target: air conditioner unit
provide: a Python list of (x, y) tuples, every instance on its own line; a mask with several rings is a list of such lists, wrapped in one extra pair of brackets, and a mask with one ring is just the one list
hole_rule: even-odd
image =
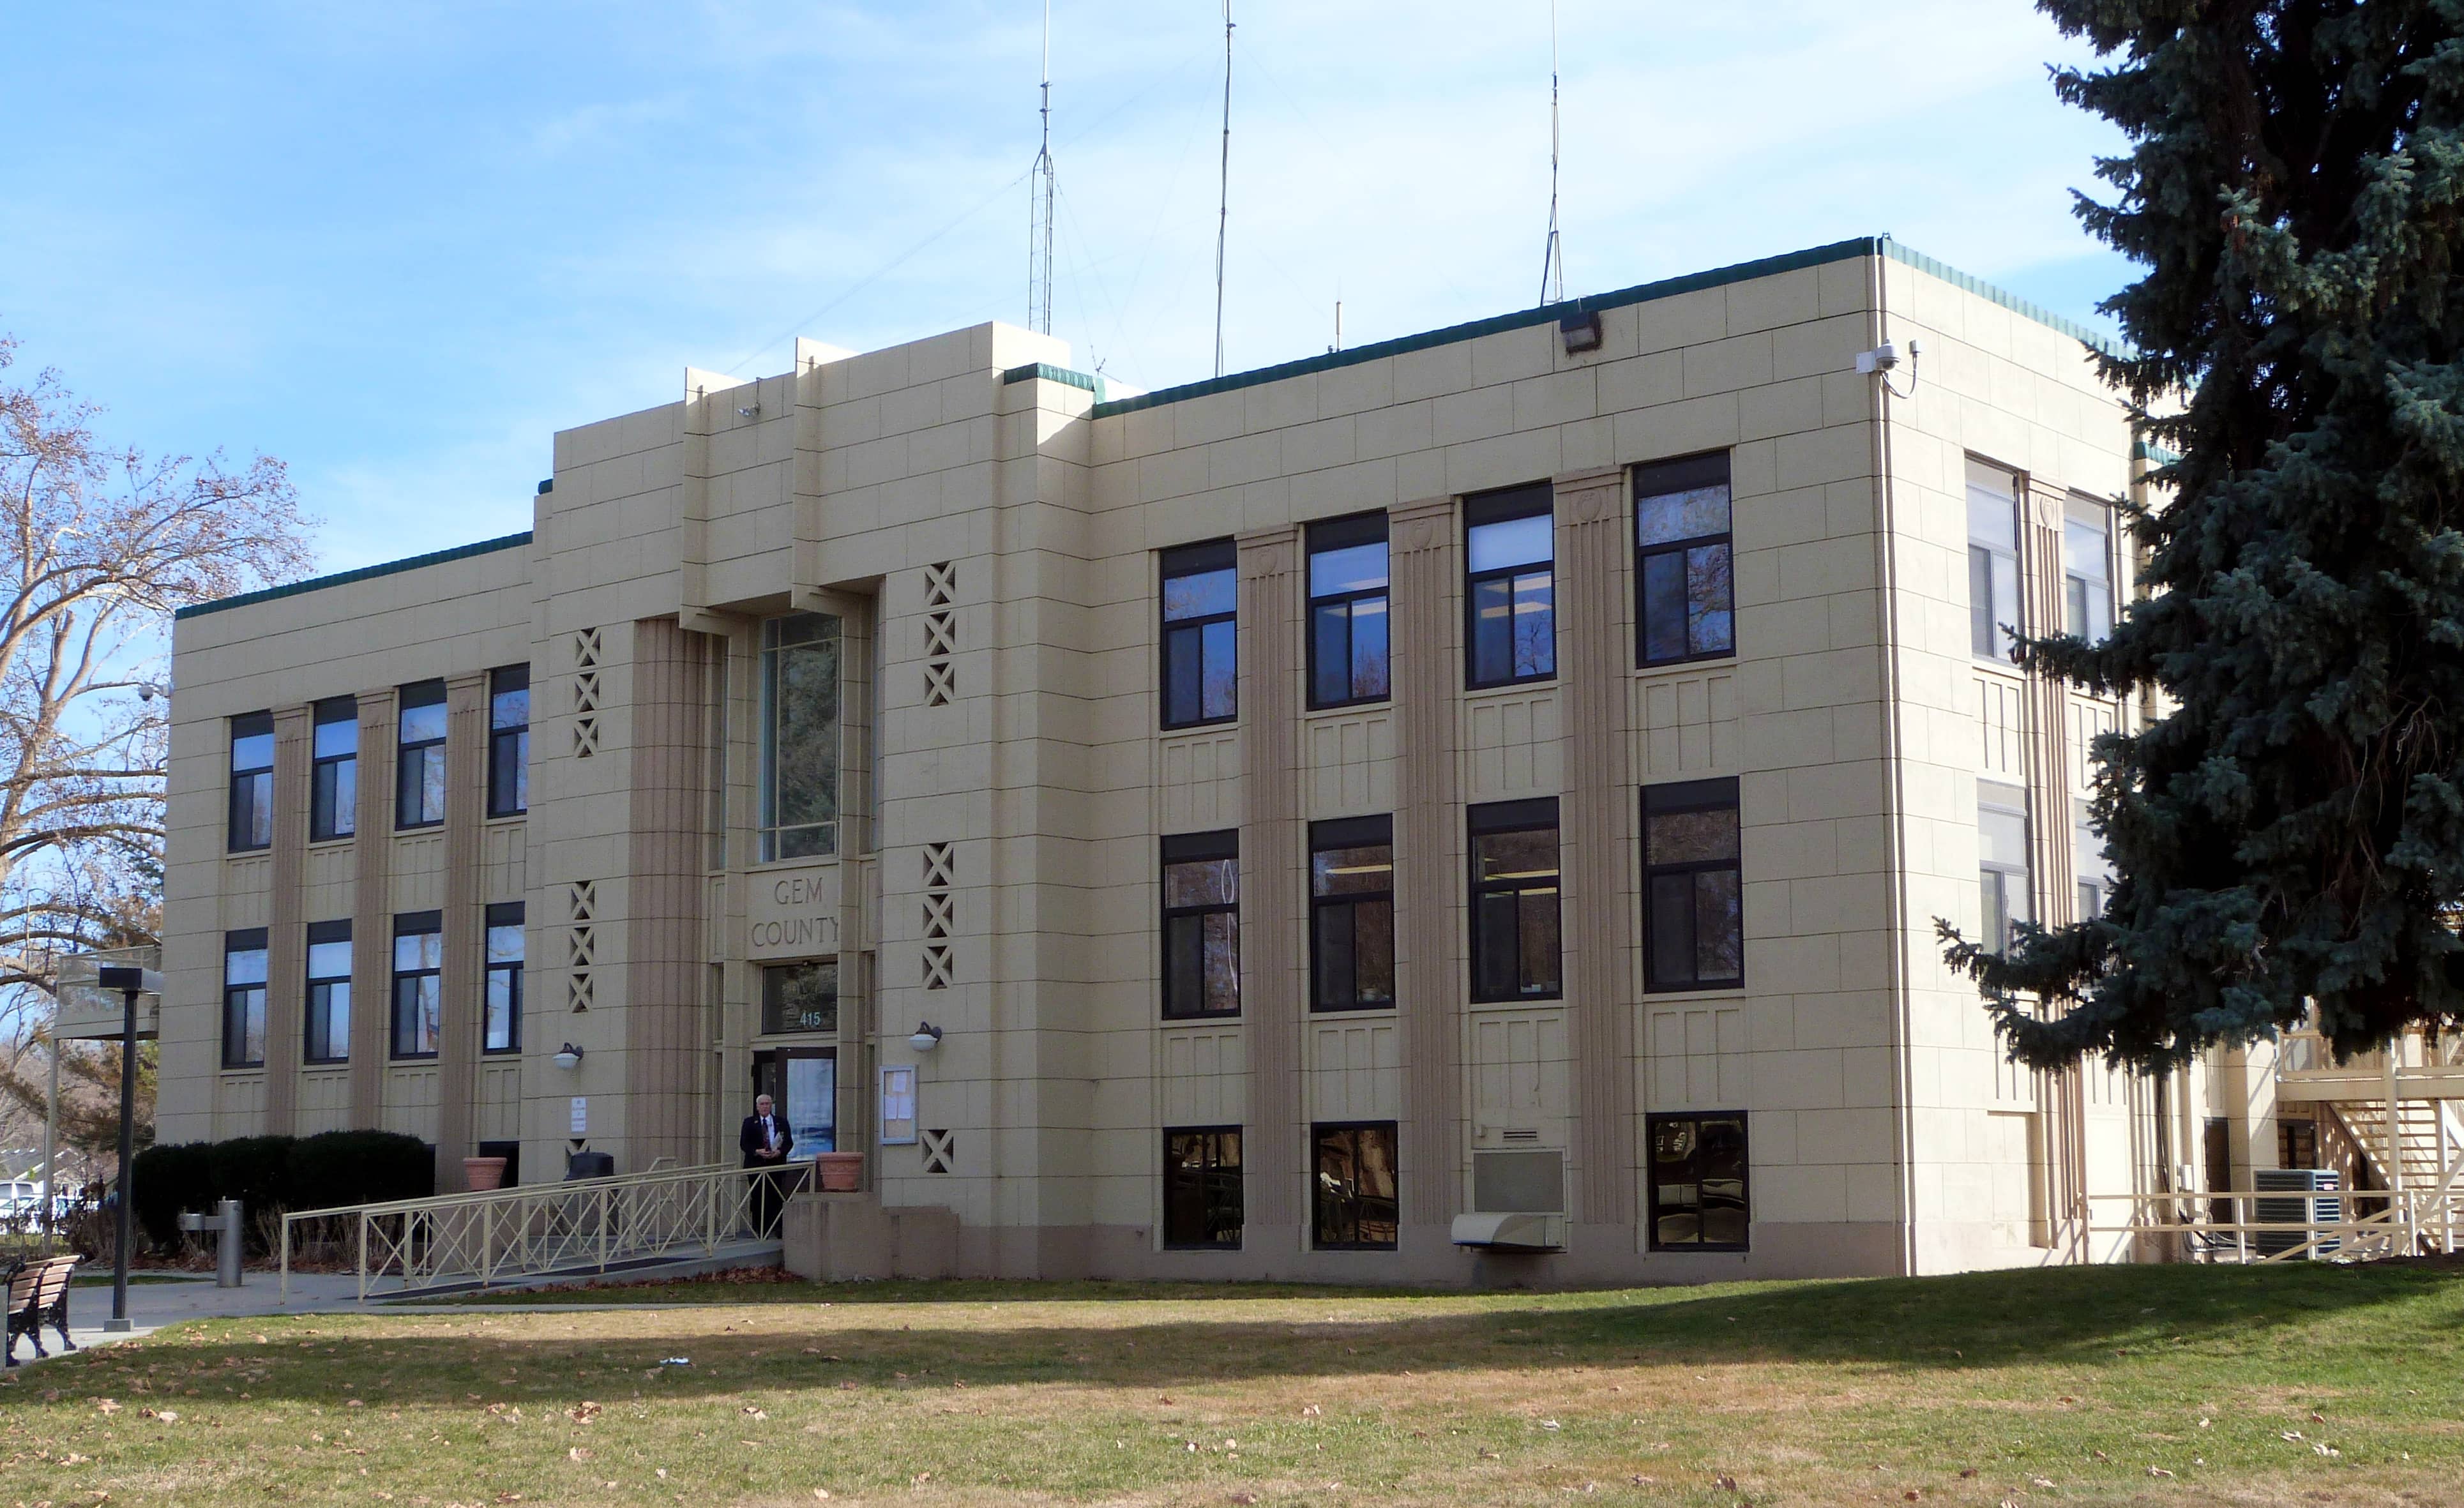
[(1460, 1214), (1452, 1221), (1451, 1239), (1458, 1246), (1507, 1251), (1535, 1252), (1557, 1251), (1564, 1249), (1564, 1215), (1523, 1213), (1496, 1213)]
[(1455, 1217), (1451, 1238), (1456, 1245), (1502, 1251), (1562, 1251), (1565, 1241), (1564, 1153), (1560, 1149), (1537, 1149), (1473, 1152), (1473, 1213)]

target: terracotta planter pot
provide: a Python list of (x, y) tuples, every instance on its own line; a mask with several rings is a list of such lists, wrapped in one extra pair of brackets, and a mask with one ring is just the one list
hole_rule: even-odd
[(463, 1160), (467, 1189), (471, 1191), (486, 1191), (501, 1189), (508, 1159), (501, 1157), (468, 1157)]
[(817, 1163), (821, 1189), (825, 1191), (853, 1191), (859, 1189), (863, 1157), (861, 1152), (825, 1152), (817, 1155)]

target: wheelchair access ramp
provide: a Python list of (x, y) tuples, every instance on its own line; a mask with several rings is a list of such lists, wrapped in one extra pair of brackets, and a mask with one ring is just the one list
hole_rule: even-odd
[(757, 1232), (757, 1217), (813, 1187), (813, 1165), (794, 1164), (779, 1169), (748, 1169), (719, 1165), (286, 1213), (281, 1239), (281, 1294), (287, 1301), (295, 1261), (355, 1273), (357, 1301), (465, 1293), (612, 1275), (661, 1277), (775, 1259), (781, 1249), (778, 1235)]

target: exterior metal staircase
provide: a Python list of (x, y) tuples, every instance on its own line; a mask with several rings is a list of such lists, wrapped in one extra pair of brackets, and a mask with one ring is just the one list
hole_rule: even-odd
[[(2322, 1152), (2340, 1142), (2349, 1149), (2350, 1173), (2367, 1172), (2367, 1183), (2402, 1197), (2396, 1209), (2412, 1231), (2415, 1250), (2451, 1253), (2464, 1250), (2464, 1042), (2412, 1034), (2382, 1050), (2334, 1063), (2313, 1034), (2289, 1034), (2278, 1060), (2277, 1094), (2282, 1104), (2311, 1103), (2322, 1113)], [(2364, 1180), (2348, 1177), (2347, 1187), (2359, 1187)]]

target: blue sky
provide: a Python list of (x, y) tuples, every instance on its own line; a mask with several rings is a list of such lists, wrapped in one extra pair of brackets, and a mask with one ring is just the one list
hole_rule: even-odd
[[(0, 74), (20, 143), (0, 190), (0, 327), (21, 337), (20, 370), (51, 364), (107, 410), (103, 432), (154, 449), (281, 455), (323, 526), (323, 564), (336, 570), (526, 528), (554, 429), (674, 399), (688, 363), (750, 377), (785, 369), (795, 333), (860, 350), (997, 317), (1023, 323), (1040, 9), (1034, 0), (892, 5), (628, 3), (16, 6), (0, 22)], [(1586, 293), (1881, 231), (2080, 320), (2130, 273), (2075, 226), (2068, 197), (2118, 138), (2053, 99), (2044, 65), (2081, 55), (2019, 0), (1765, 0), (1723, 6), (1560, 0), (1567, 292)], [(1548, 0), (1389, 4), (1236, 0), (1227, 361), (1236, 370), (1323, 351), (1339, 297), (1351, 345), (1533, 303), (1548, 204)], [(1061, 206), (1055, 326), (1086, 366), (1146, 388), (1209, 376), (1222, 46), (1220, 0), (1055, 1), (1053, 71)]]

